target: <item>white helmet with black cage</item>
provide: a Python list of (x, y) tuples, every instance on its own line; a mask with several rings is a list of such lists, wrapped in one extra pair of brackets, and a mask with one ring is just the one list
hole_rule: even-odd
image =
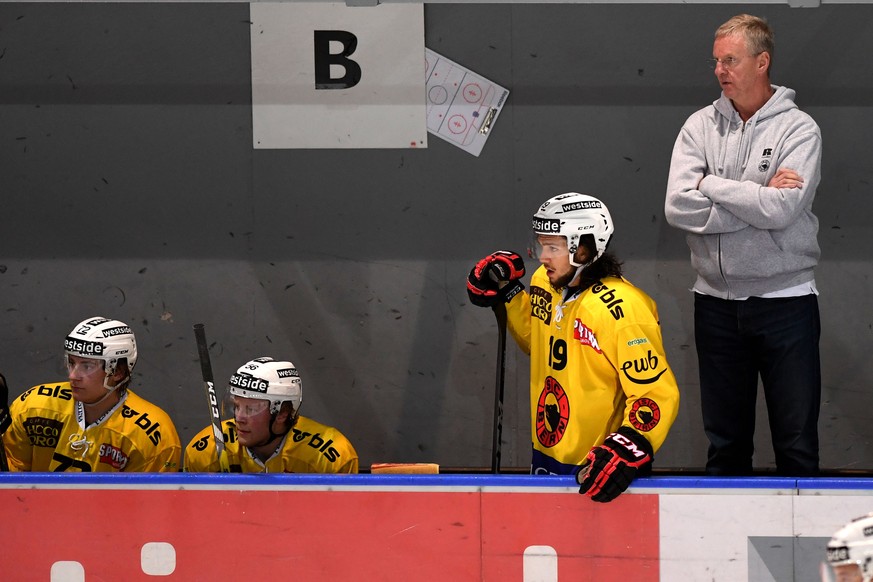
[[(566, 239), (571, 263), (574, 267), (582, 267), (595, 261), (604, 253), (614, 232), (614, 225), (607, 207), (601, 200), (586, 194), (571, 192), (552, 197), (541, 205), (533, 217), (532, 223), (534, 235), (544, 235), (561, 236)], [(582, 237), (587, 235), (593, 236), (596, 254), (584, 265), (576, 261), (576, 253), (579, 248)]]
[(104, 370), (107, 377), (104, 383), (108, 390), (114, 388), (107, 385), (110, 376), (115, 374), (118, 364), (123, 361), (127, 364), (127, 377), (114, 387), (122, 385), (130, 379), (130, 375), (137, 361), (137, 348), (134, 333), (128, 325), (120, 321), (99, 316), (95, 316), (84, 320), (75, 326), (64, 341), (65, 360), (70, 356), (102, 360), (104, 364)]
[(231, 395), (245, 398), (269, 400), (271, 414), (277, 414), (281, 408), (282, 403), (290, 402), (296, 415), (302, 402), (302, 382), (297, 369), (291, 361), (276, 361), (269, 357), (261, 357), (252, 360), (240, 367), (230, 378), (228, 390)]

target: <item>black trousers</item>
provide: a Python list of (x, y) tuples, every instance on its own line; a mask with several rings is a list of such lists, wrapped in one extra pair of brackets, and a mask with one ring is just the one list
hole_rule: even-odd
[(788, 476), (816, 475), (819, 470), (818, 422), (821, 396), (821, 380), (819, 351), (820, 323), (817, 296), (813, 294), (797, 297), (764, 299), (754, 297), (738, 301), (721, 299), (695, 293), (695, 339), (699, 362), (701, 397), (704, 429), (710, 443), (706, 471), (712, 475), (748, 475), (752, 473), (753, 441), (758, 380), (759, 374), (763, 385), (778, 474)]

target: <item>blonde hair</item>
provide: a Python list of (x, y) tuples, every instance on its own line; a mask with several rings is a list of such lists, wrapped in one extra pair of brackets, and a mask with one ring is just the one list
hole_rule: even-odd
[(772, 61), (775, 46), (774, 33), (765, 19), (747, 14), (741, 14), (731, 18), (719, 27), (714, 34), (716, 39), (730, 35), (739, 34), (745, 38), (747, 47), (753, 56), (767, 51)]

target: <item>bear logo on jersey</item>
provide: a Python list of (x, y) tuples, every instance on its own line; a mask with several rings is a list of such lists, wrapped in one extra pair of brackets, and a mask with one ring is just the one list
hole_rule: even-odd
[(631, 424), (637, 431), (644, 432), (652, 431), (658, 424), (661, 416), (659, 407), (656, 402), (651, 399), (643, 397), (636, 400), (633, 405), (628, 417)]
[(550, 376), (546, 378), (544, 387), (538, 399), (536, 418), (536, 432), (538, 440), (544, 447), (552, 447), (558, 444), (564, 435), (567, 428), (569, 417), (569, 401), (566, 393), (558, 381)]

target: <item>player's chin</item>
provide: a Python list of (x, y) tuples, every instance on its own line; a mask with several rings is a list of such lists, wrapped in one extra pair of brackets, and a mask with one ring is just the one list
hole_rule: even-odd
[(548, 277), (551, 285), (556, 289), (559, 289), (567, 286), (571, 281), (573, 277), (573, 272), (561, 273), (556, 271), (548, 272)]

